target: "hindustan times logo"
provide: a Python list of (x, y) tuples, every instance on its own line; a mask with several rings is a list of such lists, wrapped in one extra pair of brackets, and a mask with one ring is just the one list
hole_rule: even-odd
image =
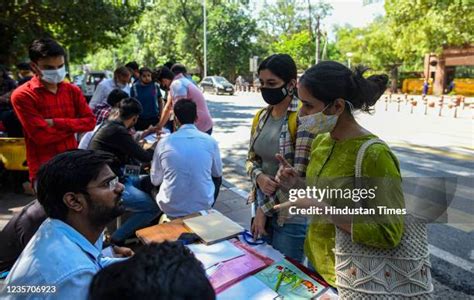
[(324, 199), (342, 199), (351, 200), (355, 202), (359, 202), (361, 200), (371, 200), (375, 198), (376, 194), (377, 186), (368, 189), (362, 188), (354, 188), (352, 189), (348, 188), (344, 189), (336, 188), (331, 188), (327, 187), (322, 189), (314, 187), (308, 187), (305, 189), (293, 189), (289, 190), (289, 201), (294, 202), (301, 198), (305, 198), (317, 200), (319, 203)]

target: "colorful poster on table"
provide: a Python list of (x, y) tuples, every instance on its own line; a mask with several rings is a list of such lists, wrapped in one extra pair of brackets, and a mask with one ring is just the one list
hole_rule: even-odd
[(266, 285), (277, 292), (281, 296), (285, 299), (315, 299), (323, 294), (328, 288), (302, 271), (297, 267), (285, 259), (275, 263), (261, 271), (254, 276), (260, 280)]

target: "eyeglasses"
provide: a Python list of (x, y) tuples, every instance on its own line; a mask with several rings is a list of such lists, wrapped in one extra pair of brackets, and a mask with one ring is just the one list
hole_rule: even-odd
[(102, 184), (98, 186), (93, 186), (88, 188), (104, 188), (108, 187), (108, 189), (112, 191), (116, 189), (118, 182), (119, 184), (119, 178), (117, 177), (115, 177), (109, 181), (105, 182)]

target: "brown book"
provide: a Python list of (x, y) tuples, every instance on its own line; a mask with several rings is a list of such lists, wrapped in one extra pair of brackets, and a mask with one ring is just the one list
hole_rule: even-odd
[(176, 241), (182, 233), (191, 232), (184, 224), (182, 219), (177, 219), (170, 222), (157, 225), (149, 227), (136, 231), (137, 237), (145, 244), (156, 243), (160, 243), (166, 241)]

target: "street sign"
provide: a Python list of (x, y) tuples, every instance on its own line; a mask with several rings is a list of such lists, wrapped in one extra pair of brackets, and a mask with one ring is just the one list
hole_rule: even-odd
[(250, 58), (249, 61), (250, 64), (249, 67), (250, 72), (257, 72), (258, 66), (258, 56), (254, 56)]

